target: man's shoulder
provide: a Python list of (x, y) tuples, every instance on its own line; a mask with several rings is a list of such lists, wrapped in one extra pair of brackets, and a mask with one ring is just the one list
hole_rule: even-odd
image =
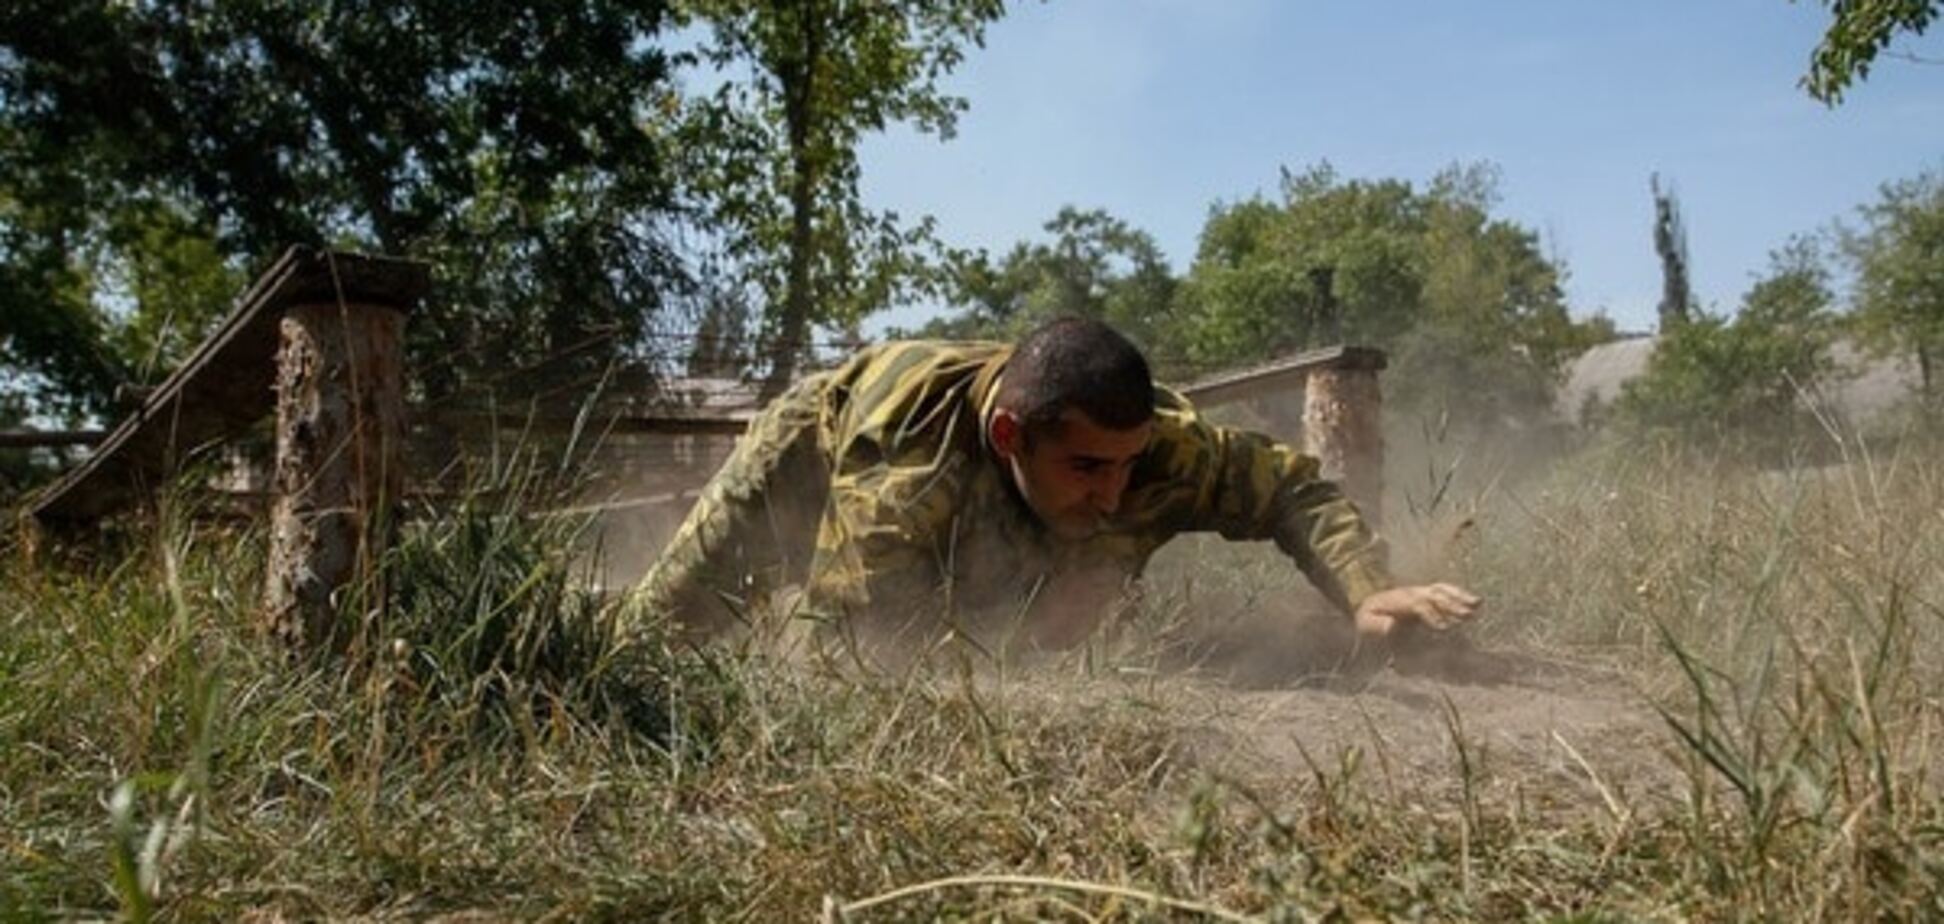
[(846, 417), (859, 429), (873, 429), (893, 422), (912, 423), (912, 414), (932, 414), (944, 404), (970, 399), (983, 371), (1003, 361), (1011, 349), (1007, 344), (980, 341), (902, 340), (879, 343), (861, 352), (836, 373), (835, 380), (844, 393), (842, 404)]
[(1211, 435), (1209, 426), (1191, 401), (1173, 389), (1157, 384), (1155, 388), (1155, 445), (1162, 447), (1177, 443), (1201, 444), (1207, 442)]
[(977, 392), (1011, 351), (1007, 344), (969, 341), (902, 340), (872, 345), (833, 373), (831, 407), (836, 411), (831, 437), (834, 450), (848, 467), (887, 463), (906, 464), (932, 456), (946, 444), (976, 445)]
[(1136, 486), (1183, 479), (1206, 464), (1214, 448), (1215, 434), (1189, 400), (1171, 388), (1157, 384), (1153, 437), (1136, 468), (1134, 480)]
[(1154, 385), (1155, 397), (1155, 405), (1157, 413), (1178, 417), (1194, 418), (1197, 412), (1192, 402), (1178, 391), (1168, 386), (1157, 383)]
[(858, 352), (843, 368), (847, 378), (857, 381), (888, 376), (902, 380), (921, 375), (981, 366), (1008, 353), (1011, 348), (1008, 344), (990, 341), (909, 339), (887, 341), (870, 346)]

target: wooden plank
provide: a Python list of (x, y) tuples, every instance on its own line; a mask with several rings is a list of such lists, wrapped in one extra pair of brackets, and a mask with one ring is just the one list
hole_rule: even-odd
[(583, 425), (575, 415), (553, 413), (532, 415), (465, 412), (444, 412), (431, 415), (430, 422), (439, 427), (462, 432), (482, 432), (488, 430), (515, 431), (554, 434), (569, 432), (580, 425), (589, 436), (604, 434), (681, 436), (690, 435), (741, 436), (758, 411), (748, 410), (712, 414), (682, 413), (590, 415)]
[(292, 247), (249, 287), (217, 330), (129, 416), (111, 431), (94, 454), (36, 497), (28, 510), (41, 521), (78, 523), (109, 514), (163, 483), (182, 460), (201, 447), (244, 430), (267, 415), (274, 406), (275, 357), (283, 308), (301, 302), (356, 300), (407, 310), (429, 289), (429, 266), (413, 261)]
[(96, 445), (106, 437), (106, 430), (79, 430), (75, 431), (0, 431), (0, 449), (25, 449)]
[[(1175, 389), (1200, 406), (1213, 406), (1270, 394), (1300, 390), (1310, 372), (1319, 369), (1383, 369), (1387, 361), (1384, 352), (1368, 347), (1336, 346), (1304, 352), (1245, 369), (1215, 375)], [(722, 412), (626, 412), (607, 414), (596, 409), (584, 426), (589, 433), (668, 435), (709, 435), (740, 436), (761, 408), (751, 408)], [(431, 422), (461, 430), (493, 429), (553, 433), (570, 431), (579, 423), (576, 415), (556, 413), (524, 414), (511, 411), (495, 415), (477, 411), (446, 411), (430, 415)]]
[(1199, 406), (1208, 407), (1278, 393), (1286, 394), (1301, 389), (1309, 373), (1317, 369), (1358, 369), (1381, 370), (1386, 366), (1385, 353), (1372, 347), (1334, 346), (1300, 353), (1253, 367), (1209, 377), (1175, 389)]

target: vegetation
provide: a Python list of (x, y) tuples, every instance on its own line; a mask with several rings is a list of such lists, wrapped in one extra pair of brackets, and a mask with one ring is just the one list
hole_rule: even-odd
[(1858, 329), (1871, 343), (1915, 361), (1920, 377), (1920, 400), (1931, 415), (1938, 411), (1944, 385), (1937, 380), (1944, 375), (1944, 172), (1933, 170), (1912, 178), (1884, 185), (1879, 201), (1862, 207), (1863, 229), (1847, 234), (1845, 244), (1857, 277), (1855, 313)]
[(1811, 56), (1810, 66), (1800, 83), (1811, 96), (1832, 106), (1841, 103), (1844, 93), (1853, 82), (1867, 78), (1872, 64), (1901, 36), (1922, 34), (1936, 19), (1944, 5), (1935, 0), (1823, 0), (1831, 15), (1829, 26)]
[(726, 236), (727, 285), (758, 292), (769, 309), (765, 315), (769, 388), (778, 392), (791, 381), (807, 348), (814, 325), (849, 326), (926, 283), (930, 223), (903, 226), (896, 215), (872, 211), (861, 200), (856, 146), (866, 134), (902, 122), (949, 139), (967, 102), (940, 90), (937, 83), (961, 62), (966, 46), (981, 44), (985, 26), (1004, 13), (1002, 0), (846, 4), (825, 0), (686, 0), (677, 6), (682, 20), (705, 28), (706, 38), (693, 54), (720, 76), (746, 72), (747, 79), (725, 79), (714, 93), (692, 100), (682, 131), (692, 188), (710, 218), (709, 233)]
[[(7, 336), (5, 364), (46, 376), (47, 391), (100, 412), (119, 383), (137, 383), (138, 350), (167, 330), (173, 350), (194, 343), (250, 277), (291, 244), (341, 245), (427, 258), (439, 269), (438, 296), (414, 323), (415, 354), (444, 359), (418, 365), (430, 393), (450, 393), (471, 372), (523, 364), (604, 331), (625, 345), (679, 278), (663, 224), (676, 208), (662, 144), (640, 126), (671, 91), (668, 60), (655, 38), (668, 20), (661, 3), (592, 3), (567, 11), (525, 3), (229, 3), (212, 5), (26, 2), (0, 13), (0, 233), (5, 240), (7, 314), (36, 322)], [(160, 260), (181, 293), (156, 292), (149, 269)]]
[(1264, 360), (1304, 347), (1351, 341), (1392, 351), (1392, 400), (1405, 414), (1448, 419), (1482, 428), (1544, 420), (1565, 361), (1614, 333), (1607, 319), (1575, 320), (1569, 315), (1561, 286), (1564, 269), (1541, 254), (1535, 233), (1492, 215), (1499, 177), (1490, 165), (1452, 167), (1419, 190), (1407, 181), (1344, 179), (1326, 163), (1300, 173), (1284, 173), (1280, 201), (1256, 198), (1215, 206), (1203, 230), (1199, 252), (1185, 277), (1174, 279), (1150, 237), (1103, 213), (1064, 209), (1045, 228), (1054, 238), (1050, 244), (1021, 244), (996, 264), (983, 255), (958, 264), (954, 295), (962, 311), (925, 329), (928, 334), (1003, 336), (1063, 312), (1103, 318), (1130, 330), (1159, 360), (1164, 372), (1177, 377)]
[[(1423, 694), (1290, 689), (1333, 721), (1280, 729), (1245, 724), (1265, 700), (1205, 677), (1156, 675), (1156, 645), (1208, 616), (1220, 596), (1294, 586), (1287, 567), (1265, 581), (1233, 546), (1187, 546), (1171, 567), (1197, 580), (1164, 587), (1122, 639), (1065, 662), (872, 678), (828, 676), (750, 648), (703, 655), (659, 644), (655, 627), (633, 627), (624, 659), (605, 606), (575, 590), (575, 521), (509, 515), (546, 507), (548, 479), (531, 466), (486, 473), (472, 506), (414, 519), (390, 563), (398, 600), (348, 665), (291, 665), (249, 628), (261, 564), (257, 536), (183, 517), (131, 536), (127, 552), (23, 565), (15, 548), (0, 573), (0, 849), (0, 916), (22, 920), (119, 915), (137, 920), (363, 917), (775, 919), (829, 913), (862, 920), (1012, 916), (1107, 919), (1346, 916), (1904, 918), (1944, 912), (1936, 784), (1925, 744), (1937, 730), (1944, 529), (1929, 501), (1944, 485), (1936, 454), (1914, 447), (1835, 470), (1763, 474), (1704, 456), (1610, 449), (1546, 480), (1446, 507), (1477, 524), (1444, 565), (1494, 600), (1483, 643), (1540, 656), (1575, 674), (1557, 689), (1445, 686), (1450, 703), (1549, 696), (1563, 710), (1598, 686), (1663, 729), (1649, 746), (1564, 735), (1540, 757), (1505, 747), (1516, 730)], [(1420, 739), (1394, 717), (1442, 715)]]
[(1644, 375), (1625, 384), (1616, 411), (1625, 424), (1694, 441), (1725, 440), (1771, 454), (1822, 436), (1809, 418), (1818, 404), (1816, 389), (1837, 373), (1830, 352), (1839, 329), (1827, 268), (1815, 240), (1801, 237), (1771, 256), (1771, 268), (1749, 291), (1733, 318), (1704, 314), (1663, 332)]
[[(1920, 424), (1936, 426), (1939, 370), (1944, 344), (1944, 186), (1934, 171), (1885, 185), (1878, 200), (1860, 207), (1861, 228), (1835, 227), (1825, 235), (1795, 237), (1772, 255), (1769, 270), (1752, 285), (1734, 316), (1706, 314), (1662, 332), (1646, 373), (1625, 385), (1613, 416), (1636, 432), (1653, 432), (1688, 440), (1724, 441), (1770, 455), (1822, 439), (1822, 425), (1810, 419), (1826, 404), (1823, 392), (1856, 369), (1837, 368), (1833, 348), (1842, 339), (1870, 348), (1879, 356), (1909, 362), (1916, 373), (1916, 389), (1909, 397)], [(1841, 268), (1854, 280), (1846, 299), (1837, 289), (1834, 279)]]
[(0, 308), (9, 322), (0, 340), (0, 370), (46, 413), (110, 413), (118, 386), (146, 384), (193, 346), (249, 278), (292, 243), (364, 248), (430, 260), (439, 277), (411, 332), (420, 390), (435, 399), (543, 367), (556, 379), (592, 375), (619, 358), (673, 363), (653, 337), (724, 301), (750, 300), (778, 348), (773, 375), (787, 380), (814, 324), (851, 324), (921, 280), (929, 230), (862, 207), (855, 147), (867, 134), (904, 121), (948, 137), (964, 102), (936, 88), (1004, 7), (995, 0), (937, 3), (594, 2), (567, 9), (526, 2), (242, 2), (211, 5), (25, 2), (0, 11)]
[(1065, 207), (1043, 229), (1054, 239), (1049, 243), (1019, 243), (999, 261), (982, 251), (959, 255), (950, 272), (950, 300), (961, 308), (955, 315), (930, 322), (914, 335), (963, 339), (1014, 339), (1045, 322), (1065, 315), (1101, 318), (1160, 352), (1156, 358), (1164, 367), (1178, 367), (1186, 357), (1170, 351), (1177, 282), (1152, 237), (1103, 211)]

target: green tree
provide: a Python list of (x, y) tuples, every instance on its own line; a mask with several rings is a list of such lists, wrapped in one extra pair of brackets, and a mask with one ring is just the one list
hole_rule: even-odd
[(769, 389), (778, 390), (796, 373), (816, 324), (845, 327), (929, 279), (922, 249), (931, 236), (929, 221), (906, 227), (895, 214), (868, 210), (861, 201), (856, 147), (865, 135), (900, 122), (948, 138), (966, 102), (939, 89), (939, 80), (960, 64), (967, 46), (981, 43), (985, 26), (1003, 14), (1003, 0), (888, 0), (879, 3), (836, 0), (681, 0), (681, 21), (703, 28), (704, 37), (693, 55), (722, 81), (712, 94), (693, 103), (684, 124), (693, 162), (683, 165), (701, 205), (715, 220), (723, 249), (763, 299)]
[[(54, 470), (47, 451), (16, 449), (0, 449), (0, 506), (7, 505), (30, 488), (47, 480)], [(18, 429), (26, 423), (30, 414), (21, 394), (0, 389), (0, 431)]]
[[(186, 331), (188, 290), (163, 291), (167, 264), (194, 261), (189, 288), (246, 275), (292, 243), (359, 247), (428, 258), (439, 268), (435, 296), (411, 327), (418, 369), (432, 393), (451, 392), (470, 379), (538, 361), (591, 335), (608, 337), (614, 348), (577, 357), (595, 365), (627, 348), (682, 276), (666, 237), (675, 201), (656, 124), (672, 98), (664, 55), (655, 40), (667, 17), (657, 0), (601, 0), (565, 5), (505, 0), (238, 0), (222, 2), (20, 0), (0, 8), (0, 227), (10, 300), (5, 361), (18, 374), (33, 375), (94, 407), (147, 356), (165, 356)], [(127, 331), (111, 330), (132, 313)]]
[(930, 323), (918, 334), (936, 337), (1012, 339), (1050, 319), (1076, 315), (1108, 321), (1151, 349), (1162, 366), (1174, 357), (1173, 300), (1177, 283), (1153, 237), (1100, 210), (1082, 210), (1065, 206), (1043, 226), (1051, 241), (1018, 243), (998, 262), (983, 252), (960, 256), (952, 265), (946, 293), (960, 313)]
[(1878, 201), (1861, 209), (1865, 227), (1845, 236), (1845, 247), (1856, 273), (1855, 309), (1859, 331), (1866, 340), (1883, 350), (1902, 353), (1917, 364), (1924, 405), (1935, 410), (1944, 396), (1938, 379), (1944, 359), (1944, 172), (1931, 171), (1910, 179), (1884, 185)]
[[(1202, 233), (1198, 255), (1184, 283), (1176, 327), (1186, 352), (1200, 365), (1234, 365), (1334, 341), (1374, 345), (1394, 352), (1387, 390), (1405, 410), (1429, 412), (1482, 426), (1509, 419), (1533, 419), (1546, 414), (1562, 363), (1612, 332), (1605, 320), (1575, 321), (1567, 312), (1561, 283), (1563, 270), (1541, 253), (1534, 233), (1490, 214), (1496, 204), (1498, 175), (1490, 165), (1448, 168), (1421, 190), (1402, 180), (1344, 180), (1326, 164), (1283, 177), (1281, 202), (1257, 198), (1215, 207)], [(1318, 286), (1318, 270), (1329, 271), (1330, 292)]]
[(1900, 34), (1921, 35), (1938, 16), (1944, 5), (1940, 0), (1821, 0), (1831, 13), (1831, 21), (1817, 47), (1812, 51), (1809, 69), (1800, 82), (1812, 97), (1831, 106), (1840, 103), (1844, 92), (1854, 81), (1867, 78), (1872, 63)]
[(685, 359), (687, 376), (702, 378), (739, 378), (749, 372), (753, 363), (751, 338), (755, 312), (744, 288), (710, 281), (704, 283), (705, 301), (696, 320)]
[(1801, 396), (1835, 373), (1829, 350), (1838, 331), (1826, 261), (1813, 239), (1797, 238), (1772, 255), (1769, 271), (1744, 296), (1739, 312), (1732, 318), (1706, 313), (1661, 335), (1645, 374), (1625, 384), (1616, 408), (1621, 420), (1640, 431), (1726, 440), (1745, 447), (1771, 450), (1788, 445), (1802, 429), (1804, 413)]
[[(1297, 174), (1284, 171), (1281, 203), (1259, 198), (1214, 207), (1201, 235), (1197, 256), (1184, 283), (1184, 311), (1192, 320), (1184, 343), (1193, 359), (1206, 364), (1229, 364), (1259, 360), (1334, 339), (1385, 346), (1415, 318), (1421, 304), (1423, 279), (1416, 263), (1424, 226), (1422, 203), (1406, 181), (1342, 181), (1327, 163)], [(1312, 271), (1329, 269), (1334, 304), (1322, 303)]]

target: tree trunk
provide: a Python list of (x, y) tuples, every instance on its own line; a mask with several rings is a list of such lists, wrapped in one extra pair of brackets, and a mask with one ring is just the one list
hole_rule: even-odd
[(279, 322), (282, 344), (278, 355), (275, 490), (265, 604), (267, 629), (292, 650), (343, 649), (355, 635), (341, 617), (347, 602), (358, 601), (362, 611), (384, 599), (375, 568), (390, 521), (390, 509), (403, 485), (403, 312), (382, 305), (332, 303), (295, 305)]
[(804, 3), (799, 12), (803, 55), (798, 70), (784, 76), (785, 116), (790, 152), (791, 175), (788, 193), (791, 221), (784, 304), (775, 328), (771, 370), (761, 391), (765, 399), (781, 394), (795, 378), (800, 355), (807, 347), (812, 309), (811, 277), (814, 260), (814, 223), (818, 177), (814, 132), (816, 82), (825, 39), (822, 3)]

